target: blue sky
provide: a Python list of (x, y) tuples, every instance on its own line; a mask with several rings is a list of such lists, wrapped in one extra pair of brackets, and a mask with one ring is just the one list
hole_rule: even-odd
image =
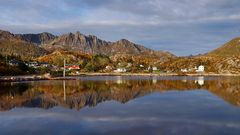
[(169, 51), (177, 55), (185, 55), (205, 53), (240, 35), (240, 0), (0, 0), (0, 29), (7, 30), (16, 33), (29, 33), (50, 32), (57, 35), (69, 32), (79, 31), (84, 34), (88, 35), (90, 34), (95, 35), (102, 39), (110, 41), (115, 41), (124, 38), (128, 39), (136, 43), (141, 44), (152, 49)]

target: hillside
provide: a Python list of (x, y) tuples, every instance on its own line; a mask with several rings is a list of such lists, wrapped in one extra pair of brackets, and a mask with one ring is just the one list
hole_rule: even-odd
[(14, 36), (21, 39), (22, 40), (27, 41), (25, 42), (29, 42), (37, 45), (42, 45), (47, 44), (49, 43), (57, 37), (57, 36), (54, 35), (50, 33), (44, 32), (43, 33), (35, 34), (15, 34)]
[(78, 52), (94, 54), (114, 55), (119, 54), (143, 55), (150, 55), (158, 57), (163, 57), (165, 56), (170, 57), (174, 57), (174, 55), (168, 52), (160, 51), (155, 51), (147, 48), (141, 45), (136, 44), (129, 41), (125, 39), (122, 39), (118, 41), (114, 42), (109, 42), (100, 39), (95, 36), (91, 35), (87, 36), (80, 33), (81, 32), (77, 32), (75, 33), (70, 33), (62, 35), (56, 38), (50, 43), (44, 46), (45, 49), (50, 51), (61, 50)]
[(32, 44), (28, 42), (24, 41), (17, 37), (15, 37), (15, 35), (9, 32), (5, 31), (0, 31), (0, 54), (3, 55), (12, 55), (21, 57), (23, 59), (29, 59), (38, 57), (46, 54), (47, 53), (44, 49)]
[(239, 56), (240, 54), (240, 37), (236, 38), (235, 38), (230, 41), (226, 43), (220, 47), (208, 53), (207, 56), (224, 56), (222, 57), (229, 56)]
[(176, 57), (174, 55), (168, 52), (160, 51), (154, 51), (145, 47), (141, 45), (138, 45), (129, 41), (125, 39), (120, 40), (115, 42), (108, 42), (100, 39), (95, 36), (91, 35), (87, 36), (80, 33), (80, 32), (64, 34), (58, 37), (52, 34), (46, 32), (37, 34), (13, 34), (7, 31), (2, 31), (1, 29), (0, 34), (0, 53), (3, 55), (12, 55), (19, 56), (25, 59), (28, 58), (34, 58), (48, 54), (48, 51), (52, 52), (57, 51), (65, 51), (81, 53), (86, 54), (102, 54), (110, 56), (113, 56), (117, 54), (140, 55), (155, 57), (160, 57), (164, 59), (172, 57)]
[(78, 32), (74, 33), (70, 33), (64, 34), (60, 36), (55, 39), (50, 43), (49, 44), (44, 46), (44, 48), (51, 51), (60, 50), (70, 51), (86, 53), (91, 53), (96, 54), (107, 51), (105, 49), (105, 48), (107, 49), (106, 45), (107, 46), (109, 45), (108, 42), (102, 40), (97, 38), (96, 36), (91, 36), (93, 35), (86, 36), (80, 33), (81, 32)]
[[(86, 36), (80, 33), (80, 32), (64, 34), (60, 36), (55, 36), (52, 34), (46, 32), (37, 34), (13, 34), (7, 31), (0, 30), (0, 54), (4, 59), (6, 55), (17, 57), (25, 61), (29, 60), (33, 60), (41, 62), (47, 62), (62, 68), (63, 64), (63, 60), (66, 59), (67, 63), (80, 65), (82, 71), (95, 72), (104, 72), (106, 66), (110, 66), (112, 68), (127, 67), (128, 72), (143, 72), (148, 66), (155, 66), (162, 72), (166, 72), (181, 73), (181, 69), (189, 69), (189, 73), (194, 73), (194, 68), (204, 64), (206, 73), (236, 74), (240, 74), (239, 67), (240, 69), (240, 38), (236, 38), (228, 42), (222, 46), (204, 55), (188, 57), (177, 57), (169, 52), (152, 50), (141, 45), (136, 44), (126, 39), (122, 39), (115, 42), (110, 42), (102, 40), (95, 36), (91, 35)], [(139, 65), (141, 65), (146, 68), (139, 68)], [(130, 66), (128, 66), (130, 62)]]
[(122, 39), (115, 42), (110, 42), (100, 39), (92, 34), (87, 36), (79, 32), (73, 33), (69, 33), (58, 36), (46, 32), (37, 34), (13, 34), (9, 32), (5, 31), (0, 31), (1, 33), (0, 37), (1, 41), (1, 52), (5, 55), (13, 54), (16, 55), (22, 55), (22, 52), (28, 52), (27, 57), (34, 57), (41, 56), (47, 52), (61, 51), (65, 51), (81, 53), (86, 54), (101, 54), (111, 56), (118, 54), (138, 55), (156, 57), (160, 57), (164, 59), (166, 58), (177, 57), (169, 52), (161, 51), (155, 51), (145, 47), (141, 45), (136, 44), (126, 39)]
[(230, 74), (240, 74), (240, 69), (239, 71), (240, 65), (240, 56), (229, 56), (225, 57), (211, 56), (200, 56), (198, 57), (180, 57), (168, 60), (168, 61), (161, 63), (159, 67), (161, 68), (160, 70), (165, 72), (170, 71), (168, 72), (180, 73), (181, 71), (181, 69), (193, 69), (190, 72), (194, 73), (194, 68), (199, 66), (200, 65), (204, 65), (205, 67), (205, 72), (208, 73)]
[(84, 61), (89, 61), (91, 57), (91, 55), (74, 52), (60, 51), (56, 51), (50, 54), (46, 55), (45, 55), (36, 59), (38, 61), (42, 62), (46, 62), (59, 66), (63, 66), (63, 60), (65, 59), (67, 63), (75, 63), (80, 64)]

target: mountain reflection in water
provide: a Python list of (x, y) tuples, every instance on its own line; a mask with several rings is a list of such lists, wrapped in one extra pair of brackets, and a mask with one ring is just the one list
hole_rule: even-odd
[(225, 101), (235, 106), (240, 106), (240, 78), (236, 77), (218, 77), (214, 78), (192, 77), (109, 77), (105, 77), (79, 77), (79, 80), (70, 80), (62, 81), (64, 80), (50, 81), (24, 82), (25, 83), (0, 83), (1, 90), (0, 91), (0, 111), (6, 111), (16, 107), (37, 107), (46, 109), (51, 108), (55, 106), (59, 106), (67, 108), (79, 110), (86, 106), (95, 106), (99, 103), (112, 100), (120, 102), (125, 103), (133, 99), (144, 96), (149, 94), (158, 92), (160, 93), (172, 91), (191, 91), (206, 90), (219, 97)]

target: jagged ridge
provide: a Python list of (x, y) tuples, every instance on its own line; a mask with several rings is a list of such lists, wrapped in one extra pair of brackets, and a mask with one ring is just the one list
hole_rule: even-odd
[[(141, 45), (136, 44), (127, 40), (128, 39), (122, 39), (118, 41), (114, 42), (110, 42), (103, 40), (100, 39), (93, 35), (87, 35), (89, 36), (84, 35), (77, 31), (76, 33), (69, 33), (58, 36), (56, 36), (50, 33), (45, 32), (37, 34), (12, 34), (9, 32), (10, 33), (8, 38), (13, 38), (25, 43), (38, 45), (48, 51), (53, 52), (57, 50), (62, 50), (66, 51), (96, 54), (112, 55), (121, 54), (142, 55), (144, 55), (156, 57), (174, 57), (176, 56), (168, 52), (162, 51), (155, 51), (147, 48)], [(4, 37), (0, 36), (0, 39), (5, 38), (7, 37)], [(5, 32), (7, 31), (1, 31), (1, 33)]]
[(13, 35), (25, 41), (33, 43), (37, 45), (41, 45), (50, 43), (50, 42), (56, 38), (58, 36), (56, 36), (52, 34), (47, 32), (42, 32), (44, 33), (34, 34), (17, 34)]

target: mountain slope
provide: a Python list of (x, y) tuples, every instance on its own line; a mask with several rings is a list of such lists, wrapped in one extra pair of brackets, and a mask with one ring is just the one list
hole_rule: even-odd
[(212, 51), (207, 54), (209, 56), (239, 56), (240, 54), (240, 37), (233, 39), (230, 41), (226, 43), (220, 47)]
[(102, 52), (104, 52), (106, 46), (107, 46), (110, 44), (107, 42), (99, 39), (95, 36), (91, 36), (93, 35), (86, 36), (80, 33), (81, 32), (77, 32), (75, 33), (71, 33), (65, 34), (60, 36), (54, 40), (49, 44), (44, 46), (45, 49), (52, 51), (58, 50), (75, 51), (79, 52), (88, 53), (98, 54)]
[(168, 52), (160, 51), (155, 51), (147, 48), (141, 45), (136, 44), (125, 39), (120, 40), (115, 42), (110, 42), (102, 40), (93, 35), (89, 35), (87, 36), (80, 33), (80, 32), (64, 34), (60, 36), (56, 36), (52, 34), (46, 32), (37, 34), (13, 34), (9, 32), (5, 31), (1, 31), (0, 39), (2, 39), (1, 44), (1, 52), (6, 54), (23, 55), (24, 51), (27, 55), (25, 56), (40, 56), (43, 54), (45, 49), (49, 52), (59, 51), (63, 51), (76, 52), (86, 54), (86, 53), (91, 54), (102, 54), (110, 56), (122, 54), (133, 55), (138, 55), (154, 57), (161, 57), (161, 58), (165, 57), (169, 58), (170, 57), (175, 57), (174, 55)]
[(0, 54), (5, 55), (12, 55), (19, 56), (24, 59), (28, 59), (38, 57), (47, 53), (46, 52), (44, 49), (32, 44), (28, 42), (24, 41), (17, 37), (15, 37), (15, 35), (9, 32), (0, 30)]
[(156, 57), (176, 57), (176, 56), (166, 51), (155, 51), (145, 47), (141, 45), (138, 45), (129, 41), (125, 39), (121, 39), (121, 40), (114, 42), (111, 43), (111, 52), (107, 53), (113, 55), (120, 54), (124, 54), (141, 55), (147, 55), (149, 58), (149, 56)]
[(116, 54), (120, 53), (121, 55), (121, 53), (128, 54), (149, 54), (153, 53), (153, 51), (147, 48), (146, 48), (143, 46), (135, 44), (125, 39), (121, 39), (121, 40), (111, 43), (112, 47), (111, 45), (111, 53), (116, 53)]
[(154, 51), (145, 47), (141, 45), (138, 45), (129, 41), (125, 39), (122, 39), (118, 41), (114, 42), (108, 42), (100, 39), (95, 36), (90, 35), (88, 36), (84, 35), (79, 32), (75, 32), (77, 33), (70, 33), (62, 35), (53, 40), (52, 42), (47, 45), (43, 45), (46, 50), (53, 51), (58, 50), (73, 51), (86, 53), (97, 54), (113, 55), (120, 54), (142, 55), (149, 55), (157, 57), (162, 56), (160, 57), (166, 56), (170, 57), (174, 57), (174, 55), (169, 53), (170, 52), (158, 51)]
[(54, 35), (50, 33), (44, 32), (43, 33), (35, 34), (15, 34), (16, 37), (26, 41), (26, 42), (30, 42), (35, 44), (38, 45), (48, 44), (49, 43), (57, 37), (57, 36)]

